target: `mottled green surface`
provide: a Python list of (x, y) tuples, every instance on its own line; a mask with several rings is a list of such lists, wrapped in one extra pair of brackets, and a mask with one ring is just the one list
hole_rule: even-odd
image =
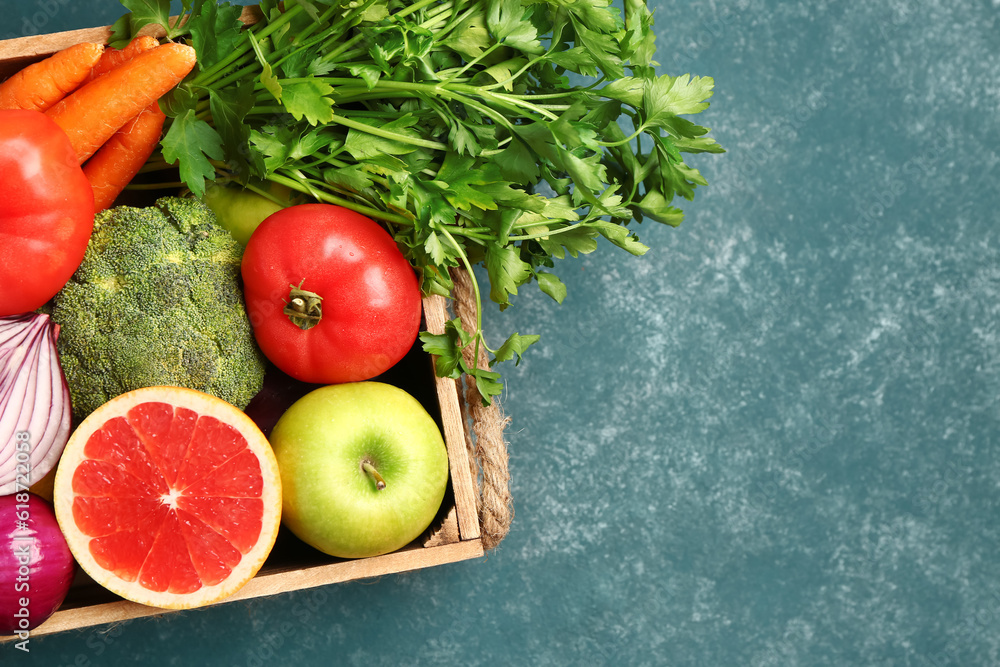
[[(570, 294), (561, 308), (529, 289), (508, 313), (488, 316), (490, 326), (544, 336), (509, 379), (510, 446), (516, 519), (509, 538), (486, 560), (129, 623), (109, 634), (86, 630), (32, 641), (30, 657), (2, 648), (4, 664), (176, 664), (515, 665), (898, 666), (1000, 664), (1000, 458), (997, 454), (1000, 265), (998, 261), (1000, 56), (996, 2), (927, 0), (885, 3), (738, 1), (655, 2), (662, 71), (714, 75), (718, 92), (703, 119), (730, 153), (693, 160), (711, 180), (680, 229), (647, 227), (641, 237), (654, 249), (642, 259), (609, 248), (560, 267)], [(100, 24), (119, 14), (111, 4), (65, 3), (43, 30)], [(3, 1), (4, 14), (15, 28), (39, 6)]]

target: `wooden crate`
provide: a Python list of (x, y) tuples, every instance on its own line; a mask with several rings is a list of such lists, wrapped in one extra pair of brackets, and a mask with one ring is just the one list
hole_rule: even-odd
[[(447, 445), (450, 468), (449, 488), (438, 517), (426, 533), (408, 546), (389, 554), (364, 559), (346, 560), (330, 557), (302, 543), (283, 527), (270, 557), (256, 576), (242, 589), (219, 604), (335, 583), (374, 577), (482, 557), (485, 551), (477, 509), (479, 490), (465, 436), (467, 426), (456, 381), (435, 377), (431, 358), (416, 348), (392, 371), (400, 382), (395, 382), (415, 395), (439, 422)], [(59, 611), (30, 633), (32, 637), (57, 632), (166, 613), (171, 611), (125, 601), (82, 575), (77, 580)], [(107, 42), (111, 28), (100, 27), (0, 41), (0, 79), (71, 44), (82, 42)], [(438, 295), (423, 300), (424, 328), (434, 333), (443, 333), (447, 314), (447, 300)], [(252, 23), (260, 17), (255, 7), (246, 7), (243, 22)], [(0, 641), (10, 641), (15, 637), (2, 637)]]

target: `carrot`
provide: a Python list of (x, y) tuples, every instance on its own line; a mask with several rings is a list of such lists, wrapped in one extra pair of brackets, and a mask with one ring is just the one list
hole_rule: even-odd
[(83, 83), (87, 83), (133, 58), (140, 53), (156, 48), (159, 44), (157, 39), (148, 35), (134, 37), (122, 50), (111, 47), (106, 48), (98, 61), (93, 67), (90, 73)]
[(132, 59), (78, 89), (46, 112), (67, 134), (81, 164), (96, 152), (123, 125), (178, 84), (193, 68), (196, 62), (195, 49), (179, 43), (168, 43), (139, 54)]
[(105, 48), (102, 44), (92, 43), (79, 43), (61, 50), (43, 60), (28, 66), (0, 84), (0, 109), (17, 109), (45, 111), (54, 105), (79, 86), (88, 75), (101, 56)]
[(124, 188), (135, 176), (154, 150), (160, 137), (166, 116), (155, 101), (113, 135), (82, 167), (93, 189), (95, 198), (95, 210), (99, 212), (110, 207)]

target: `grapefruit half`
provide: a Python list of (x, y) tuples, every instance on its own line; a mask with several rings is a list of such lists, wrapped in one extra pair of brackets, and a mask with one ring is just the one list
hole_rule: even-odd
[(184, 609), (206, 605), (232, 595), (256, 574), (272, 548), (279, 529), (281, 513), (280, 477), (275, 458), (266, 438), (248, 416), (227, 402), (199, 391), (174, 387), (151, 387), (132, 391), (112, 399), (87, 417), (73, 433), (60, 459), (53, 490), (56, 517), (73, 554), (82, 569), (97, 582), (127, 600), (161, 608)]

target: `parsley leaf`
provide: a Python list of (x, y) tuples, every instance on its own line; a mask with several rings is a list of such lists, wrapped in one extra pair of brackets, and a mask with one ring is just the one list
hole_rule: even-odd
[(564, 259), (567, 253), (575, 258), (582, 254), (589, 254), (597, 249), (596, 231), (590, 228), (581, 226), (572, 228), (568, 231), (537, 239), (537, 241), (547, 254), (556, 259)]
[(489, 3), (489, 11), (487, 17), (487, 26), (497, 42), (501, 42), (510, 47), (526, 53), (541, 53), (545, 50), (538, 39), (537, 30), (531, 22), (525, 20), (526, 15), (530, 10), (523, 5), (519, 0), (497, 0)]
[(209, 98), (210, 108), (215, 128), (221, 138), (225, 158), (235, 172), (244, 178), (251, 169), (242, 159), (249, 149), (250, 130), (245, 123), (245, 118), (253, 105), (253, 85), (243, 85), (235, 89), (211, 90)]
[(509, 303), (509, 295), (517, 293), (517, 287), (527, 281), (532, 274), (530, 265), (521, 259), (517, 248), (513, 246), (500, 246), (496, 244), (491, 244), (487, 247), (485, 262), (491, 285), (490, 298), (504, 309)]
[(203, 70), (214, 65), (230, 54), (240, 41), (243, 24), (240, 20), (243, 6), (233, 5), (228, 2), (217, 3), (213, 0), (198, 0), (184, 25), (191, 26), (191, 40), (197, 54), (198, 67)]
[(643, 107), (646, 115), (644, 127), (663, 127), (665, 123), (677, 115), (698, 113), (710, 106), (706, 100), (713, 95), (714, 82), (713, 78), (684, 75), (676, 77), (664, 75), (652, 80), (646, 80), (643, 92)]
[(213, 178), (215, 174), (215, 168), (208, 159), (221, 160), (224, 155), (222, 139), (216, 130), (204, 121), (196, 118), (193, 110), (189, 109), (174, 119), (162, 141), (163, 156), (167, 163), (172, 164), (180, 160), (180, 177), (197, 197), (205, 192), (205, 180)]
[(625, 227), (621, 225), (605, 221), (596, 221), (589, 224), (596, 228), (599, 233), (615, 245), (634, 255), (643, 255), (649, 250), (648, 246), (641, 243), (636, 236)]
[(537, 335), (521, 335), (515, 332), (509, 336), (505, 342), (498, 348), (494, 356), (493, 363), (502, 362), (516, 358), (515, 365), (519, 364), (522, 355), (529, 346), (537, 342), (541, 337)]
[(172, 32), (170, 22), (170, 0), (121, 0), (121, 4), (130, 12), (129, 20), (130, 32), (130, 37), (135, 35), (144, 27), (148, 25), (161, 25), (167, 32), (168, 36), (176, 36), (176, 29)]
[(535, 275), (539, 285), (540, 289), (558, 303), (562, 303), (567, 294), (567, 289), (564, 283), (555, 275), (551, 273), (538, 271)]
[(461, 349), (456, 343), (455, 337), (447, 333), (443, 334), (432, 334), (428, 332), (420, 332), (419, 337), (422, 344), (422, 348), (426, 353), (436, 357), (434, 361), (436, 373), (439, 377), (456, 379), (461, 375), (460, 365), (462, 358)]
[(252, 32), (248, 32), (247, 34), (253, 50), (261, 66), (262, 70), (259, 79), (264, 88), (270, 92), (274, 99), (280, 103), (282, 100), (282, 89), (280, 83), (275, 75), (262, 47)]
[(328, 95), (333, 92), (333, 87), (320, 81), (311, 80), (291, 82), (281, 85), (283, 103), (287, 111), (297, 120), (305, 119), (312, 126), (329, 123), (334, 118), (333, 101)]

